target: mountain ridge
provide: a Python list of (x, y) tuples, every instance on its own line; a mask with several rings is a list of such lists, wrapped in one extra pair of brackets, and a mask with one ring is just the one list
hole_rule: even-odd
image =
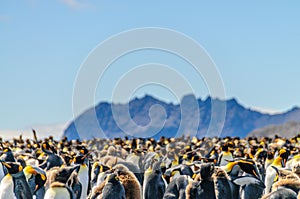
[[(300, 111), (299, 107), (295, 107), (283, 113), (277, 114), (268, 114), (259, 112), (250, 108), (246, 108), (239, 103), (235, 98), (224, 100), (213, 98), (209, 96), (205, 99), (197, 98), (193, 95), (187, 95), (182, 98), (180, 103), (176, 104), (171, 102), (165, 102), (150, 95), (146, 95), (143, 97), (133, 99), (127, 103), (116, 103), (101, 102), (85, 111), (72, 121), (64, 131), (64, 135), (71, 139), (90, 139), (94, 137), (107, 138), (130, 136), (141, 137), (151, 137), (158, 138), (161, 136), (171, 137), (178, 136), (182, 134), (192, 134), (201, 137), (209, 135), (208, 130), (214, 131), (219, 124), (215, 125), (210, 130), (210, 123), (212, 118), (220, 117), (221, 111), (217, 110), (212, 113), (211, 105), (213, 104), (218, 107), (226, 106), (226, 115), (224, 125), (222, 132), (219, 136), (233, 136), (244, 137), (256, 129), (271, 125), (278, 125), (293, 121), (300, 122)], [(125, 134), (124, 130), (131, 133)], [(129, 114), (126, 112), (129, 106)], [(196, 120), (199, 116), (199, 121)]]

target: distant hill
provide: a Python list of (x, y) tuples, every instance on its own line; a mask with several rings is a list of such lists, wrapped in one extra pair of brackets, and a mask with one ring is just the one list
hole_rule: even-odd
[[(283, 124), (291, 121), (300, 122), (300, 109), (296, 108), (281, 114), (272, 115), (268, 114), (264, 114), (244, 107), (237, 102), (236, 99), (232, 99), (224, 101), (217, 99), (213, 99), (209, 96), (206, 100), (197, 99), (198, 106), (200, 111), (200, 120), (199, 124), (195, 124), (195, 118), (198, 113), (192, 103), (195, 98), (193, 95), (184, 96), (180, 104), (166, 103), (151, 96), (147, 95), (142, 98), (136, 98), (129, 102), (130, 117), (138, 124), (145, 127), (137, 129), (126, 116), (126, 106), (129, 104), (112, 104), (105, 102), (101, 102), (95, 107), (89, 109), (80, 115), (73, 121), (72, 120), (64, 132), (64, 135), (71, 139), (90, 139), (94, 137), (107, 137), (109, 138), (126, 136), (118, 126), (113, 116), (112, 106), (120, 122), (126, 129), (129, 132), (137, 137), (140, 135), (150, 135), (156, 139), (163, 135), (167, 137), (174, 137), (178, 131), (183, 131), (186, 135), (194, 131), (195, 125), (198, 126), (197, 130), (197, 137), (205, 136), (211, 119), (211, 105), (213, 101), (218, 104), (225, 103), (227, 108), (225, 122), (221, 136), (235, 136), (244, 137), (254, 130), (267, 126)], [(162, 129), (156, 135), (151, 135), (151, 132), (155, 132), (159, 127), (162, 120), (161, 115), (154, 112), (151, 117), (153, 120), (151, 125), (146, 125), (150, 123), (149, 110), (154, 105), (160, 105), (164, 107), (167, 118)], [(93, 121), (95, 111), (97, 117), (96, 121)], [(215, 112), (212, 117), (217, 117), (219, 113)], [(182, 113), (186, 115), (181, 122)], [(183, 123), (179, 130), (180, 122)]]
[(268, 126), (258, 129), (255, 130), (250, 133), (249, 136), (256, 136), (261, 137), (265, 136), (274, 137), (276, 134), (281, 136), (283, 137), (290, 138), (295, 136), (300, 133), (300, 122), (287, 122), (287, 123), (279, 125), (272, 125)]

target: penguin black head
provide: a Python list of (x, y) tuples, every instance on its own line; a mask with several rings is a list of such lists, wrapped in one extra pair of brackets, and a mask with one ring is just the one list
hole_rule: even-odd
[(10, 148), (8, 147), (4, 147), (3, 149), (3, 153), (7, 153), (12, 152)]
[(36, 192), (41, 188), (43, 187), (46, 182), (47, 179), (45, 175), (40, 173), (37, 173), (35, 177), (35, 180), (36, 188), (34, 192)]
[(89, 153), (87, 152), (89, 152), (85, 146), (81, 145), (77, 146), (76, 148), (80, 153), (80, 155), (85, 155)]
[(269, 151), (267, 154), (267, 159), (271, 160), (272, 159), (274, 158), (274, 154), (273, 153)]
[(76, 156), (74, 159), (74, 163), (79, 164), (84, 164), (85, 162), (86, 156), (80, 155)]
[(285, 149), (281, 149), (279, 152), (279, 156), (283, 158), (284, 159), (288, 159), (289, 153), (289, 151)]
[(45, 140), (42, 144), (42, 149), (51, 150), (51, 148), (50, 144), (46, 141)]
[(268, 155), (268, 152), (266, 150), (262, 149), (258, 152), (257, 158), (260, 159), (266, 159)]
[(226, 151), (230, 150), (228, 149), (228, 145), (225, 145), (221, 147), (222, 151), (228, 152)]
[(284, 149), (282, 149), (279, 151), (279, 155), (282, 159), (282, 166), (284, 167), (288, 159), (289, 155), (289, 151)]
[(24, 159), (23, 158), (19, 158), (18, 157), (17, 162), (19, 162), (22, 167), (25, 168), (26, 167), (26, 163)]
[(239, 159), (238, 164), (243, 171), (256, 177), (259, 179), (260, 177), (257, 172), (257, 169), (254, 162), (247, 160), (248, 161), (242, 160), (240, 160)]
[(1, 162), (5, 167), (7, 170), (9, 174), (15, 174), (20, 172), (24, 169), (23, 168), (20, 164), (21, 163), (13, 162)]
[(214, 172), (214, 164), (212, 163), (203, 163), (202, 165), (201, 163), (200, 170), (200, 174), (202, 179), (206, 179), (211, 177)]
[(56, 175), (55, 180), (60, 182), (65, 183), (67, 182), (71, 175), (75, 170), (78, 171), (79, 167), (80, 166), (77, 166), (73, 167), (64, 167), (60, 168), (57, 174)]
[(118, 182), (119, 182), (119, 178), (118, 178), (117, 174), (113, 173), (112, 174), (108, 176), (107, 181), (108, 182), (114, 184)]
[(61, 153), (60, 155), (64, 160), (66, 165), (69, 166), (70, 166), (71, 162), (72, 164), (73, 159), (74, 158), (70, 155), (66, 153)]
[(36, 177), (34, 178), (36, 187), (35, 186), (34, 194), (37, 191), (42, 187), (43, 187), (46, 182), (47, 179), (46, 175), (43, 170), (39, 169), (40, 168), (29, 166), (29, 165), (25, 167), (24, 168), (24, 173), (26, 173), (31, 174)]

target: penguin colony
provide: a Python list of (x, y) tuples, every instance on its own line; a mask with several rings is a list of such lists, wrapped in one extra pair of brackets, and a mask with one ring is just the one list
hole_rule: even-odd
[(62, 139), (58, 141), (51, 136), (39, 141), (34, 130), (34, 139), (23, 139), (22, 136), (12, 141), (5, 141), (0, 138), (0, 199), (116, 199), (250, 199), (295, 199), (300, 198), (300, 135), (288, 139), (277, 136), (273, 138), (264, 137), (260, 138), (253, 137), (243, 138), (234, 137), (216, 138), (195, 138), (185, 137), (177, 138), (143, 139), (134, 138), (96, 139), (85, 141)]

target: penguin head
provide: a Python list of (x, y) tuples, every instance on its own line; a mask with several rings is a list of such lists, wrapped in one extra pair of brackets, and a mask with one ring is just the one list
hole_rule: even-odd
[(37, 173), (35, 177), (35, 181), (36, 187), (34, 193), (35, 193), (41, 188), (45, 185), (47, 179), (45, 175), (41, 173)]
[(26, 167), (26, 163), (24, 159), (20, 157), (17, 159), (17, 163), (18, 161), (24, 169)]
[(73, 161), (74, 161), (75, 164), (80, 164), (81, 165), (86, 163), (87, 159), (86, 154), (85, 156), (83, 155), (79, 155), (75, 157)]
[(228, 145), (226, 144), (222, 146), (221, 149), (223, 152), (228, 152), (229, 150)]
[(42, 144), (42, 149), (51, 150), (51, 148), (50, 144), (46, 141), (45, 140)]
[(160, 160), (155, 160), (152, 165), (152, 167), (153, 171), (160, 172), (161, 172), (161, 167), (162, 161)]
[(107, 178), (107, 182), (110, 183), (114, 184), (118, 182), (119, 182), (119, 176), (118, 178), (117, 174), (114, 173), (110, 174)]
[(289, 155), (289, 151), (285, 150), (286, 149), (281, 149), (278, 154), (280, 154), (278, 155), (282, 158), (281, 165), (282, 163), (282, 167), (284, 167), (288, 159)]
[(67, 153), (63, 152), (61, 152), (60, 156), (61, 156), (67, 166), (70, 166), (73, 161), (73, 157)]
[(264, 161), (267, 157), (268, 152), (263, 148), (259, 148), (257, 151), (257, 153), (255, 155), (256, 158), (259, 159), (264, 159)]
[(100, 169), (99, 170), (100, 173), (105, 172), (111, 169), (111, 168), (101, 163), (97, 162), (95, 162), (93, 166), (95, 170), (96, 169)]
[(214, 172), (214, 164), (212, 163), (203, 163), (202, 165), (201, 163), (200, 170), (200, 174), (202, 179), (207, 179), (211, 177)]
[(85, 155), (89, 153), (87, 152), (89, 152), (85, 146), (81, 145), (80, 145), (75, 148), (79, 151), (80, 155)]
[(29, 165), (24, 168), (24, 173), (26, 176), (31, 175), (35, 176), (35, 179), (34, 177), (36, 187), (35, 188), (34, 193), (40, 189), (42, 187), (43, 187), (46, 182), (47, 178), (45, 174), (42, 172), (44, 171), (42, 171), (37, 168), (32, 167), (32, 166)]
[(70, 177), (73, 172), (75, 171), (79, 172), (78, 171), (80, 167), (78, 164), (77, 166), (71, 167), (70, 166), (66, 167), (61, 167), (58, 171), (56, 175), (55, 180), (63, 183), (66, 183)]
[(20, 172), (24, 169), (23, 168), (20, 164), (21, 163), (13, 162), (1, 162), (5, 167), (7, 170), (9, 174), (15, 174)]
[(227, 143), (228, 148), (228, 152), (229, 150), (232, 154), (234, 151), (234, 143), (231, 141)]
[(4, 155), (5, 154), (11, 152), (12, 152), (10, 148), (8, 147), (4, 147), (3, 150)]
[(269, 151), (268, 153), (267, 151), (267, 158), (268, 160), (272, 160), (274, 157), (274, 153), (273, 153)]
[(252, 175), (259, 179), (260, 177), (257, 171), (257, 169), (255, 163), (253, 161), (239, 160), (238, 163), (239, 167), (240, 165), (241, 170), (245, 171), (244, 172)]

